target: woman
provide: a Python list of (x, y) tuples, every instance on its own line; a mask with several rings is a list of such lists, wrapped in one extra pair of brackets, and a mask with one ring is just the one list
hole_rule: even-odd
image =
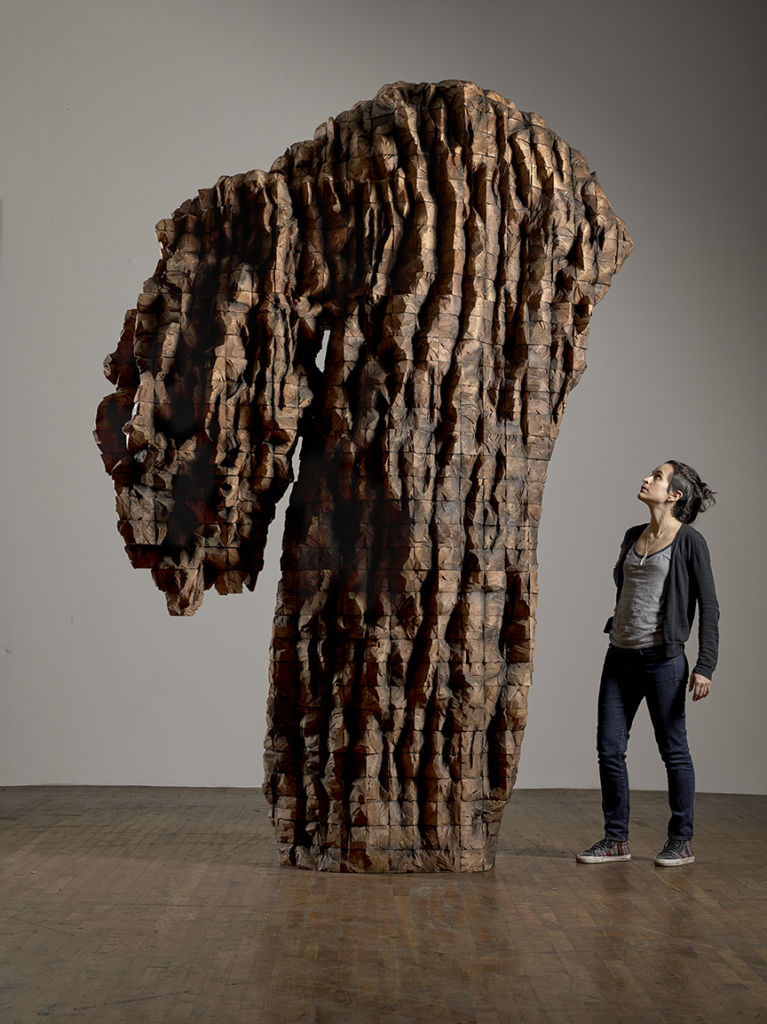
[(628, 860), (629, 790), (625, 758), (631, 726), (642, 699), (646, 699), (660, 753), (666, 766), (671, 814), (666, 845), (654, 860), (662, 868), (692, 863), (694, 772), (686, 737), (685, 704), (688, 665), (683, 646), (690, 634), (697, 604), (699, 623), (699, 653), (688, 684), (695, 702), (708, 696), (718, 651), (718, 607), (706, 541), (691, 525), (699, 514), (714, 503), (714, 494), (691, 467), (673, 459), (659, 466), (643, 483), (637, 497), (649, 507), (651, 523), (631, 528), (625, 535), (614, 574), (617, 590), (616, 609), (605, 630), (611, 635), (599, 690), (597, 746), (606, 837), (575, 857), (579, 863), (594, 864)]

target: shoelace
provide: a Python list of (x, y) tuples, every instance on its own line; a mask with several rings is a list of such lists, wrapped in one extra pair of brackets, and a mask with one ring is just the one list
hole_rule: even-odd
[(671, 839), (666, 842), (663, 852), (670, 852), (674, 854), (683, 854), (687, 841), (682, 839)]

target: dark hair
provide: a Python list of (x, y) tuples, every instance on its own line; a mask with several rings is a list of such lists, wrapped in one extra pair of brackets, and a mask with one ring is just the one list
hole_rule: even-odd
[(670, 478), (668, 492), (679, 491), (683, 494), (673, 506), (672, 515), (683, 523), (692, 524), (699, 514), (715, 504), (715, 493), (701, 479), (697, 472), (688, 465), (676, 460), (667, 460), (673, 470)]

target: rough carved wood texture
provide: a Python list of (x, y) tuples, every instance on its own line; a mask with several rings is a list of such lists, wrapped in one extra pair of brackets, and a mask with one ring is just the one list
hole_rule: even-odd
[[(552, 133), (541, 119), (470, 83), (449, 81), (434, 85), (395, 84), (318, 128), (313, 140), (293, 145), (270, 169), (220, 179), (157, 226), (163, 254), (104, 369), (116, 389), (99, 407), (96, 435), (117, 490), (118, 523), (133, 565), (150, 567), (172, 614), (192, 614), (211, 585), (223, 594), (254, 587), (274, 507), (292, 480), (292, 455), (301, 438), (300, 467), (288, 507), (272, 646), (265, 789), (283, 862), (327, 871), (484, 870), (493, 864), (501, 816), (515, 780), (531, 679), (537, 584), (536, 542), (546, 470), (570, 390), (583, 372), (590, 316), (632, 247), (625, 226), (614, 214), (583, 156)], [(330, 333), (323, 370), (316, 364), (326, 329)]]

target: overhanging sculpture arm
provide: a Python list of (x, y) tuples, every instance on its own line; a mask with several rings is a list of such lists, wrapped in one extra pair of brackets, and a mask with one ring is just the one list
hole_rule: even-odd
[(117, 390), (98, 407), (96, 436), (105, 465), (115, 483), (120, 531), (133, 566), (151, 568), (158, 587), (166, 593), (170, 614), (193, 615), (210, 585), (223, 594), (253, 588), (262, 565), (266, 534), (277, 503), (292, 479), (292, 457), (306, 411), (312, 406), (314, 361), (321, 335), (318, 305), (295, 297), (303, 256), (296, 214), (282, 175), (257, 172), (221, 180), (157, 226), (163, 253), (153, 278), (146, 282), (136, 309), (128, 312), (118, 350), (106, 359), (105, 373)]

